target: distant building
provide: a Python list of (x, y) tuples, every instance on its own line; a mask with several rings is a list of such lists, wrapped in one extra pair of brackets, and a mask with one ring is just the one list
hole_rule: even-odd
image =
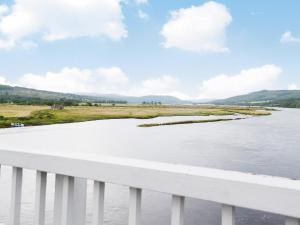
[(64, 105), (54, 104), (51, 106), (52, 111), (53, 110), (63, 110), (64, 109)]

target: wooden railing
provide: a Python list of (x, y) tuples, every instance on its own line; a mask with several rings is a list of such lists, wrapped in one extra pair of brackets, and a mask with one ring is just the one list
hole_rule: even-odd
[(0, 164), (13, 167), (12, 180), (10, 220), (10, 225), (20, 225), (20, 209), (23, 168), (37, 171), (36, 178), (35, 217), (35, 225), (45, 225), (45, 212), (47, 173), (56, 173), (54, 204), (54, 225), (85, 225), (86, 179), (94, 180), (93, 213), (93, 225), (103, 225), (105, 184), (110, 183), (128, 186), (130, 191), (129, 202), (129, 212), (128, 225), (141, 225), (141, 213), (142, 190), (148, 190), (165, 193), (172, 195), (171, 220), (171, 225), (184, 225), (184, 203), (186, 197), (211, 201), (222, 204), (222, 225), (235, 225), (235, 207), (241, 207), (278, 214), (286, 216), (286, 225), (299, 225), (300, 211), (300, 181), (283, 178), (248, 174), (244, 173), (205, 168), (129, 159), (100, 156), (64, 156), (0, 150)]

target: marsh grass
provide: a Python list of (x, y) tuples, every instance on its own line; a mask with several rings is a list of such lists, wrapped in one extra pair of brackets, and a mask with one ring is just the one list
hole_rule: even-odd
[(244, 118), (233, 118), (231, 119), (219, 119), (201, 120), (195, 120), (177, 121), (173, 122), (159, 123), (153, 123), (143, 124), (137, 125), (140, 127), (149, 127), (162, 126), (177, 125), (188, 124), (203, 123), (220, 122), (228, 121), (239, 120), (246, 119)]
[(169, 116), (207, 116), (214, 115), (219, 116), (239, 114), (257, 116), (266, 115), (270, 115), (270, 113), (262, 108), (254, 108), (222, 106), (216, 106), (168, 105), (155, 106), (133, 105), (106, 105), (97, 107), (95, 106), (81, 106), (67, 107), (63, 110), (52, 110), (47, 106), (35, 106), (9, 105), (0, 105), (0, 128), (10, 127), (10, 124), (16, 122), (23, 123), (27, 126), (43, 125), (63, 123), (81, 122), (86, 121), (109, 119), (123, 119), (127, 118), (146, 119)]

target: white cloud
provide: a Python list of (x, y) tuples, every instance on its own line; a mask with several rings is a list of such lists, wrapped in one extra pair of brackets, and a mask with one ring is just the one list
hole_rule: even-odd
[(181, 99), (189, 99), (190, 97), (182, 92), (181, 89), (180, 81), (177, 79), (169, 75), (165, 75), (160, 77), (151, 79), (144, 80), (139, 86), (131, 88), (123, 94), (135, 96), (154, 95), (169, 95), (177, 97)]
[(0, 7), (0, 17), (5, 14), (8, 13), (9, 9), (7, 5), (5, 5), (1, 4)]
[(24, 49), (29, 49), (34, 48), (38, 46), (35, 42), (29, 41), (25, 41), (21, 43), (21, 47)]
[(134, 1), (138, 4), (147, 4), (148, 2), (148, 0), (136, 0)]
[(34, 0), (15, 0), (15, 2), (11, 7), (11, 12), (6, 15), (1, 17), (0, 24), (0, 48), (14, 47), (16, 43), (21, 42), (32, 35), (39, 34), (45, 41), (53, 41), (63, 39), (81, 37), (87, 36), (92, 37), (104, 36), (114, 40), (118, 40), (127, 36), (127, 32), (124, 24), (123, 23), (123, 15), (121, 9), (121, 0), (87, 0), (44, 0), (40, 1)]
[[(131, 83), (127, 75), (118, 67), (111, 67), (107, 68), (99, 67), (95, 69), (86, 69), (66, 67), (56, 72), (49, 72), (41, 74), (34, 74), (30, 73), (22, 75), (18, 80), (12, 83), (0, 76), (0, 84), (16, 85), (30, 88), (60, 92), (77, 93), (120, 94), (133, 96), (156, 95), (169, 95), (177, 97), (181, 99), (196, 99), (188, 94), (192, 93), (183, 86), (181, 81), (175, 77), (168, 75), (147, 79), (137, 83)], [(197, 99), (213, 99), (225, 98), (260, 90), (273, 88), (274, 83), (282, 72), (281, 68), (275, 65), (265, 65), (261, 67), (243, 70), (237, 74), (231, 75), (222, 74), (203, 81)], [(294, 84), (290, 84), (288, 89), (295, 89), (298, 87)]]
[(211, 1), (199, 6), (193, 6), (189, 8), (184, 8), (171, 12), (171, 18), (163, 27), (161, 33), (165, 39), (163, 45), (167, 48), (175, 47), (184, 50), (198, 52), (228, 52), (229, 50), (225, 44), (226, 29), (231, 22), (232, 18), (227, 8), (222, 4)]
[(261, 67), (243, 70), (239, 73), (235, 75), (229, 75), (223, 74), (219, 75), (207, 80), (203, 81), (200, 90), (200, 95), (197, 97), (200, 99), (220, 99), (248, 93), (264, 89), (272, 88), (273, 83), (277, 80), (283, 69), (275, 65), (265, 65)]
[[(88, 69), (70, 68), (66, 67), (58, 72), (48, 72), (44, 74), (25, 74), (18, 80), (17, 85), (37, 89), (61, 92), (76, 93), (87, 93), (110, 94), (112, 93), (135, 96), (152, 95), (171, 95), (183, 99), (187, 99), (190, 97), (181, 91), (180, 81), (173, 77), (167, 75), (152, 79), (145, 80), (138, 84), (134, 85), (130, 84), (127, 76), (119, 67), (102, 68), (100, 67), (94, 70)], [(3, 77), (3, 82), (7, 82), (6, 81)]]
[(281, 43), (300, 43), (300, 37), (298, 38), (299, 37), (294, 37), (292, 33), (289, 31), (287, 31), (283, 33), (280, 40)]
[(146, 21), (149, 20), (149, 15), (145, 12), (142, 10), (138, 10), (138, 14), (139, 18)]
[(288, 85), (288, 90), (298, 90), (298, 88), (296, 84), (293, 83)]
[(127, 86), (128, 80), (127, 76), (121, 69), (117, 67), (105, 68), (98, 68), (94, 70), (88, 69), (71, 68), (65, 67), (61, 71), (57, 72), (48, 72), (45, 74), (40, 75), (36, 74), (26, 74), (21, 77), (18, 82), (19, 85), (31, 88), (53, 91), (63, 92), (78, 93), (82, 92), (91, 93), (118, 93), (120, 89), (121, 89)]
[(0, 85), (9, 85), (9, 84), (6, 79), (5, 77), (0, 76)]
[(0, 38), (0, 49), (10, 49), (14, 47), (15, 47), (15, 42), (12, 40), (1, 40)]

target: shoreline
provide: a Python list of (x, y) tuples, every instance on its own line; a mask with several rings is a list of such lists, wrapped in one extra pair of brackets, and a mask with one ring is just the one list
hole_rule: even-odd
[[(67, 107), (62, 110), (54, 110), (48, 109), (36, 110), (28, 111), (27, 115), (15, 116), (19, 113), (23, 113), (21, 105), (13, 112), (13, 106), (0, 105), (0, 128), (10, 128), (12, 123), (17, 123), (24, 124), (24, 126), (33, 126), (57, 124), (81, 122), (98, 120), (119, 119), (151, 119), (159, 117), (186, 116), (226, 116), (235, 115), (264, 116), (271, 115), (268, 109), (262, 108), (250, 108), (231, 106), (233, 107), (225, 106), (195, 106), (173, 105), (151, 106), (132, 105), (120, 106), (110, 106), (96, 107), (92, 106), (86, 107)], [(205, 121), (205, 120), (198, 120), (199, 123)], [(191, 121), (183, 121), (186, 123), (191, 123)], [(218, 121), (207, 121), (210, 122), (220, 122)]]

